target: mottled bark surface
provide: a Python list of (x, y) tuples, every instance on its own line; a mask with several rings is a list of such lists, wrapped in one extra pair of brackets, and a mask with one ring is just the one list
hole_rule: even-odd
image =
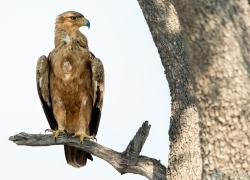
[[(169, 165), (167, 171), (167, 179), (186, 180), (191, 180), (201, 179), (201, 174), (202, 166), (200, 154), (198, 115), (196, 108), (194, 94), (192, 87), (187, 55), (185, 54), (182, 37), (180, 31), (180, 26), (174, 7), (169, 1), (159, 0), (138, 0), (153, 37), (155, 43), (158, 49), (169, 85), (170, 88), (172, 108), (172, 114), (170, 120), (170, 128), (169, 132), (170, 140), (170, 144)], [(164, 138), (160, 141), (164, 141)]]
[[(148, 24), (162, 61), (170, 87), (172, 100), (172, 112), (170, 132), (171, 149), (170, 150), (168, 174), (168, 179), (194, 179), (199, 177), (202, 167), (202, 179), (250, 179), (250, 132), (248, 128), (250, 127), (250, 88), (250, 12), (248, 2), (244, 0), (232, 1), (234, 0), (224, 1), (210, 0), (206, 1), (198, 0), (174, 0), (170, 1), (166, 0), (138, 0)], [(199, 137), (202, 157), (202, 161), (191, 155), (199, 151)], [(198, 126), (197, 125), (198, 117), (193, 105), (197, 105), (197, 112), (199, 113), (200, 129), (200, 136), (198, 136)], [(185, 157), (183, 161), (179, 161), (186, 152), (189, 152), (190, 163)], [(193, 169), (193, 174), (184, 172)], [(191, 162), (197, 161), (196, 165)], [(194, 140), (190, 144), (189, 140)], [(174, 160), (178, 157), (178, 161)]]
[(250, 125), (250, 29), (250, 10), (247, 1), (243, 0), (233, 1), (234, 0), (224, 1), (210, 0), (206, 1), (198, 0), (175, 0), (174, 4), (178, 13), (182, 29), (182, 33), (185, 40), (185, 46), (187, 50), (190, 61), (190, 69), (194, 78), (194, 86), (201, 122), (201, 142), (203, 165), (203, 179), (213, 179), (215, 176), (217, 179), (250, 178), (250, 133), (249, 129)]

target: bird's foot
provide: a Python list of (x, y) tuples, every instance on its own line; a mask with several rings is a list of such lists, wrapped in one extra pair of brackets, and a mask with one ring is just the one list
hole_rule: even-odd
[(63, 135), (61, 134), (65, 134), (65, 133), (64, 129), (57, 129), (59, 130), (55, 130), (52, 132), (55, 140), (59, 137), (57, 136)]
[(53, 136), (55, 140), (60, 136), (60, 135), (65, 134), (65, 130), (61, 129), (57, 129), (59, 130), (52, 130)]
[(57, 139), (59, 135), (66, 134), (69, 136), (71, 135), (69, 134), (64, 130), (62, 129), (55, 130), (51, 129), (46, 129), (45, 132), (45, 134), (48, 132), (53, 134), (54, 139), (56, 140)]
[(88, 134), (82, 132), (80, 133), (76, 133), (72, 136), (75, 137), (79, 136), (80, 140), (81, 145), (82, 144), (84, 139), (92, 140), (96, 140), (96, 137), (94, 136), (86, 135)]

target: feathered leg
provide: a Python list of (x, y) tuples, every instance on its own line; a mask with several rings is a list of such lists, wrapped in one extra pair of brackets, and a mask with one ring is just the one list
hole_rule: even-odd
[(52, 130), (54, 138), (57, 139), (59, 135), (65, 133), (66, 119), (66, 111), (65, 106), (63, 102), (60, 98), (61, 97), (55, 96), (54, 96), (52, 100), (53, 108), (53, 113), (57, 122), (58, 126), (58, 129), (56, 130)]

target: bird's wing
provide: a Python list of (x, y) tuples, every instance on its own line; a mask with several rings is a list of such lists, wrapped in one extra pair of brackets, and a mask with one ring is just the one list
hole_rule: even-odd
[(92, 80), (95, 86), (94, 103), (92, 111), (92, 116), (90, 124), (90, 135), (96, 136), (98, 129), (101, 116), (101, 112), (103, 103), (104, 90), (105, 86), (104, 81), (104, 68), (102, 63), (100, 59), (96, 58), (92, 53), (92, 73), (93, 77)]
[(40, 100), (41, 100), (42, 106), (51, 129), (54, 130), (58, 129), (57, 128), (57, 123), (53, 114), (52, 106), (51, 102), (50, 89), (49, 81), (50, 83), (50, 63), (49, 59), (45, 56), (41, 56), (38, 61), (37, 64), (36, 70), (36, 74), (37, 88)]

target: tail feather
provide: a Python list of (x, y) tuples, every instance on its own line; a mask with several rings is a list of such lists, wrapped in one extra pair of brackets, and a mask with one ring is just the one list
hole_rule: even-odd
[(86, 165), (87, 159), (93, 160), (92, 155), (78, 148), (76, 148), (72, 146), (64, 145), (64, 150), (67, 163), (73, 166), (74, 167), (79, 168)]

